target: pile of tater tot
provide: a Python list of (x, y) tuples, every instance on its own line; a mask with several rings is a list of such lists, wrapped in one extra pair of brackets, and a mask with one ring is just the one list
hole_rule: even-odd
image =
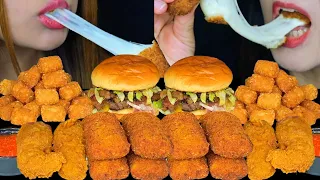
[(0, 82), (0, 94), (3, 95), (0, 99), (0, 119), (7, 121), (11, 121), (11, 124), (17, 125), (21, 125), (32, 122), (36, 122), (39, 117), (45, 122), (64, 122), (68, 116), (71, 119), (81, 119), (92, 113), (93, 107), (92, 103), (89, 98), (82, 96), (82, 90), (78, 82), (72, 81), (71, 76), (63, 70), (63, 65), (61, 59), (57, 56), (51, 56), (49, 57), (40, 58), (37, 64), (33, 66), (28, 70), (20, 73), (17, 80), (9, 80), (5, 79)]
[(244, 125), (249, 120), (251, 123), (258, 124), (263, 120), (272, 125), (274, 124), (274, 120), (281, 121), (289, 117), (298, 116), (302, 118), (310, 125), (316, 124), (316, 120), (320, 118), (320, 105), (314, 102), (318, 95), (318, 90), (313, 84), (300, 85), (295, 77), (287, 74), (285, 71), (280, 69), (277, 63), (263, 60), (259, 60), (255, 65), (254, 70), (254, 74), (250, 77), (246, 79), (245, 84), (238, 87), (235, 93), (237, 100), (235, 108), (232, 113), (238, 117)]

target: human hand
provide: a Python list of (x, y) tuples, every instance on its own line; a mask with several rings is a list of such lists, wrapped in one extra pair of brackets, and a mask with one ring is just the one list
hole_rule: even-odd
[(198, 5), (188, 14), (183, 16), (178, 16), (172, 17), (167, 11), (168, 7), (168, 3), (175, 1), (173, 0), (154, 0), (154, 35), (166, 59), (170, 65), (174, 64), (177, 61), (181, 59), (186, 57), (193, 56), (195, 52), (195, 47), (194, 24), (194, 16), (195, 10)]

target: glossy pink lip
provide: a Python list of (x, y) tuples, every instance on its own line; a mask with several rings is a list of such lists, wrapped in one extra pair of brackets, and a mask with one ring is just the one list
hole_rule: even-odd
[[(279, 14), (281, 8), (293, 9), (309, 18), (311, 20), (310, 16), (305, 10), (298, 6), (294, 4), (290, 3), (285, 3), (277, 1), (273, 4), (273, 19), (275, 19)], [(303, 36), (297, 37), (287, 37), (285, 44), (282, 46), (289, 48), (294, 48), (302, 44), (307, 38), (310, 32), (310, 29), (307, 29), (309, 30), (302, 35)], [(293, 30), (296, 30), (302, 27), (298, 27)]]
[(48, 28), (51, 29), (61, 29), (65, 28), (64, 26), (57, 22), (51, 19), (44, 15), (46, 13), (54, 10), (59, 8), (64, 9), (69, 9), (69, 4), (64, 0), (51, 0), (39, 13), (39, 18), (40, 22)]

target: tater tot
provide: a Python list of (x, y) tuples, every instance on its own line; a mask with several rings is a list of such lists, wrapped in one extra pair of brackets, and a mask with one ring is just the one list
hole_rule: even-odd
[(48, 73), (56, 71), (61, 70), (63, 69), (63, 65), (61, 60), (59, 56), (48, 56), (50, 57), (46, 57), (40, 58), (37, 64), (37, 65), (39, 69), (40, 73)]
[(316, 123), (317, 117), (315, 113), (314, 112), (307, 109), (301, 106), (298, 106), (294, 108), (293, 111), (295, 114), (296, 115), (300, 117), (310, 125), (314, 125)]
[(201, 158), (192, 159), (184, 160), (176, 160), (168, 159), (169, 173), (170, 176), (173, 180), (178, 179), (188, 180), (189, 179), (201, 179), (206, 178), (209, 174), (209, 169), (207, 163), (207, 161), (205, 157), (201, 157)]
[(256, 104), (249, 104), (245, 106), (247, 107), (246, 108), (249, 115), (255, 110), (262, 110), (262, 108), (261, 108)]
[(257, 74), (253, 74), (251, 77), (247, 78), (246, 82), (245, 80), (245, 85), (251, 89), (252, 90), (259, 92), (263, 92), (268, 93), (272, 92), (273, 87), (275, 83), (274, 79), (269, 77), (262, 76)]
[(242, 102), (238, 100), (236, 100), (235, 105), (235, 107), (241, 108), (245, 108), (245, 104)]
[(59, 88), (64, 86), (67, 85), (68, 82), (70, 82), (70, 77), (64, 70), (61, 70), (53, 72), (45, 74), (44, 74), (42, 78), (43, 84), (45, 88)]
[(277, 93), (281, 95), (282, 97), (282, 93), (283, 93), (277, 85), (274, 85), (272, 92), (273, 93)]
[(5, 96), (0, 97), (0, 107), (10, 104), (10, 103), (15, 101), (15, 98), (13, 96), (9, 95), (5, 95)]
[(23, 104), (22, 103), (18, 101), (13, 101), (15, 102), (12, 102), (6, 105), (1, 107), (0, 110), (0, 119), (7, 121), (10, 121), (11, 119), (12, 112), (15, 108), (19, 108), (23, 107)]
[(257, 104), (260, 108), (267, 109), (271, 109), (275, 110), (279, 108), (281, 104), (281, 98), (282, 98), (280, 94), (276, 93), (261, 93), (258, 98), (257, 103)]
[(280, 70), (277, 77), (276, 76), (275, 82), (276, 80), (276, 84), (280, 89), (281, 91), (286, 93), (290, 91), (293, 88), (298, 85), (298, 83), (297, 79), (293, 76), (288, 75), (285, 71), (281, 70)]
[(248, 175), (248, 168), (246, 162), (244, 158), (235, 158), (237, 159), (226, 158), (222, 157), (211, 152), (207, 155), (209, 170), (212, 177), (216, 179), (241, 179)]
[(93, 161), (89, 161), (89, 171), (90, 175), (93, 180), (100, 180), (119, 179), (126, 179), (129, 175), (129, 167), (127, 163), (127, 159), (125, 157), (123, 158), (111, 160), (105, 160), (97, 161), (99, 160)]
[(184, 159), (199, 158), (205, 156), (209, 150), (209, 144), (206, 139), (204, 131), (201, 127), (195, 115), (191, 113), (181, 112), (180, 113), (176, 113), (165, 116), (162, 120), (164, 130), (167, 134), (173, 145), (173, 150), (170, 156), (171, 159), (180, 160)]
[(152, 159), (145, 159), (132, 153), (127, 156), (131, 174), (134, 179), (163, 179), (167, 177), (169, 173), (169, 169), (167, 163), (165, 159), (156, 159), (158, 160)]
[(54, 105), (59, 105), (64, 107), (67, 113), (70, 105), (70, 102), (65, 100), (60, 99), (58, 103)]
[(41, 75), (39, 70), (37, 66), (35, 65), (33, 66), (28, 70), (21, 73), (20, 74), (17, 79), (21, 81), (30, 88), (32, 88), (37, 85), (37, 84), (41, 78)]
[(38, 105), (51, 105), (55, 104), (59, 102), (59, 96), (58, 92), (54, 89), (37, 89), (35, 92), (35, 99)]
[(282, 104), (286, 106), (286, 107), (293, 108), (295, 107), (305, 100), (305, 95), (301, 88), (297, 86), (295, 87), (284, 95), (282, 98)]
[(97, 160), (114, 159), (121, 158), (125, 156), (129, 153), (130, 149), (130, 145), (128, 141), (124, 131), (119, 121), (114, 114), (109, 113), (105, 113), (99, 112), (100, 113), (93, 114), (86, 117), (83, 121), (84, 134), (86, 147), (86, 151), (87, 157), (91, 160)]
[(211, 149), (214, 153), (224, 157), (231, 158), (239, 158), (246, 157), (252, 150), (252, 144), (249, 139), (245, 132), (243, 127), (240, 121), (237, 117), (230, 113), (226, 112), (210, 112), (201, 117), (202, 126), (206, 133), (208, 141), (209, 141)]
[(29, 123), (36, 122), (37, 120), (37, 118), (34, 112), (31, 110), (24, 107), (19, 107), (21, 108), (14, 108), (12, 112), (11, 119), (11, 123), (14, 125), (23, 125)]
[(132, 151), (136, 154), (144, 158), (151, 159), (162, 159), (168, 157), (172, 151), (172, 145), (169, 139), (163, 130), (161, 122), (159, 118), (150, 113), (146, 112), (137, 112), (130, 114), (126, 115), (121, 119), (122, 125), (128, 137), (129, 143), (130, 141)]
[(28, 103), (34, 100), (34, 93), (31, 88), (30, 88), (23, 83), (24, 82), (18, 81), (19, 82), (15, 83), (12, 89), (12, 95), (18, 100), (23, 103)]
[(309, 110), (313, 111), (316, 115), (319, 120), (320, 118), (320, 105), (315, 102), (308, 100), (306, 100), (302, 102), (301, 105), (303, 107), (304, 107)]
[(41, 112), (42, 120), (45, 122), (61, 122), (65, 121), (66, 117), (66, 113), (67, 114), (64, 107), (63, 106), (55, 105), (42, 105), (41, 108)]
[(33, 101), (29, 103), (24, 106), (24, 108), (28, 109), (33, 112), (36, 118), (38, 118), (40, 115), (40, 106), (35, 102), (37, 101)]
[(235, 108), (230, 112), (237, 117), (238, 117), (242, 124), (245, 124), (247, 122), (248, 118), (248, 113), (243, 104), (236, 103)]
[(82, 119), (89, 115), (91, 115), (94, 108), (91, 101), (88, 97), (84, 97), (78, 97), (74, 99), (73, 100), (70, 106), (69, 105), (68, 114), (69, 118), (74, 119)]
[(282, 105), (276, 110), (276, 119), (277, 121), (281, 121), (291, 116), (294, 116), (294, 112), (289, 108), (286, 107)]
[(5, 79), (1, 81), (0, 84), (0, 94), (5, 95), (10, 95), (12, 91), (13, 86), (16, 82), (17, 81)]
[(71, 82), (69, 83), (65, 86), (61, 87), (59, 90), (59, 94), (62, 99), (69, 101), (76, 97), (79, 97), (77, 96), (81, 95), (82, 90), (78, 82)]
[(238, 87), (235, 93), (235, 95), (237, 99), (238, 100), (246, 104), (251, 104), (256, 102), (257, 98), (257, 92), (256, 92), (245, 86), (242, 85)]
[(275, 118), (275, 111), (273, 110), (267, 110), (261, 109), (263, 110), (253, 110), (251, 114), (250, 115), (249, 121), (253, 123), (254, 124), (261, 124), (261, 121), (265, 121), (272, 126), (274, 122)]
[(300, 86), (300, 87), (304, 93), (305, 95), (306, 100), (311, 100), (311, 101), (317, 98), (318, 94), (318, 89), (312, 84), (307, 84), (309, 85)]
[(44, 84), (43, 86), (43, 81), (39, 81), (39, 82), (34, 88), (34, 90), (41, 89), (45, 89)]
[(257, 74), (268, 77), (275, 78), (276, 78), (278, 74), (280, 69), (279, 68), (278, 64), (275, 62), (263, 60), (258, 60), (255, 65), (254, 69), (254, 73)]

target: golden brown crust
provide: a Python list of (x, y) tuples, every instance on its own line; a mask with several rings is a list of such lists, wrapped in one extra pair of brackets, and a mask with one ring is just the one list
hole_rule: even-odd
[(93, 71), (91, 75), (92, 82), (94, 86), (103, 88), (111, 90), (128, 91), (140, 90), (150, 88), (156, 85), (160, 79), (159, 72), (156, 66), (149, 60), (145, 58), (140, 56), (130, 55), (117, 55), (119, 56), (114, 56), (105, 60), (96, 67)]
[(157, 67), (159, 71), (161, 79), (162, 78), (163, 78), (165, 72), (169, 67), (169, 65), (164, 56), (159, 46), (156, 41), (153, 41), (153, 46), (142, 51), (139, 55), (148, 59), (154, 63)]
[(219, 59), (211, 57), (205, 56), (192, 56), (183, 59), (177, 62), (168, 69), (164, 76), (165, 83), (168, 88), (176, 89), (177, 90), (191, 92), (205, 92), (221, 90), (228, 87), (231, 83), (233, 79), (233, 75), (231, 71), (227, 65)]
[(307, 24), (310, 24), (311, 22), (309, 18), (302, 14), (298, 12), (290, 12), (282, 11), (281, 13), (284, 17), (289, 18), (293, 18), (298, 19), (303, 21)]
[(206, 20), (208, 22), (217, 24), (221, 24), (228, 25), (228, 24), (222, 16), (215, 16), (213, 17), (207, 17)]
[(196, 5), (201, 1), (199, 0), (175, 0), (175, 1), (169, 4), (168, 7), (168, 11), (171, 15), (175, 16), (180, 15), (185, 15), (191, 12)]

